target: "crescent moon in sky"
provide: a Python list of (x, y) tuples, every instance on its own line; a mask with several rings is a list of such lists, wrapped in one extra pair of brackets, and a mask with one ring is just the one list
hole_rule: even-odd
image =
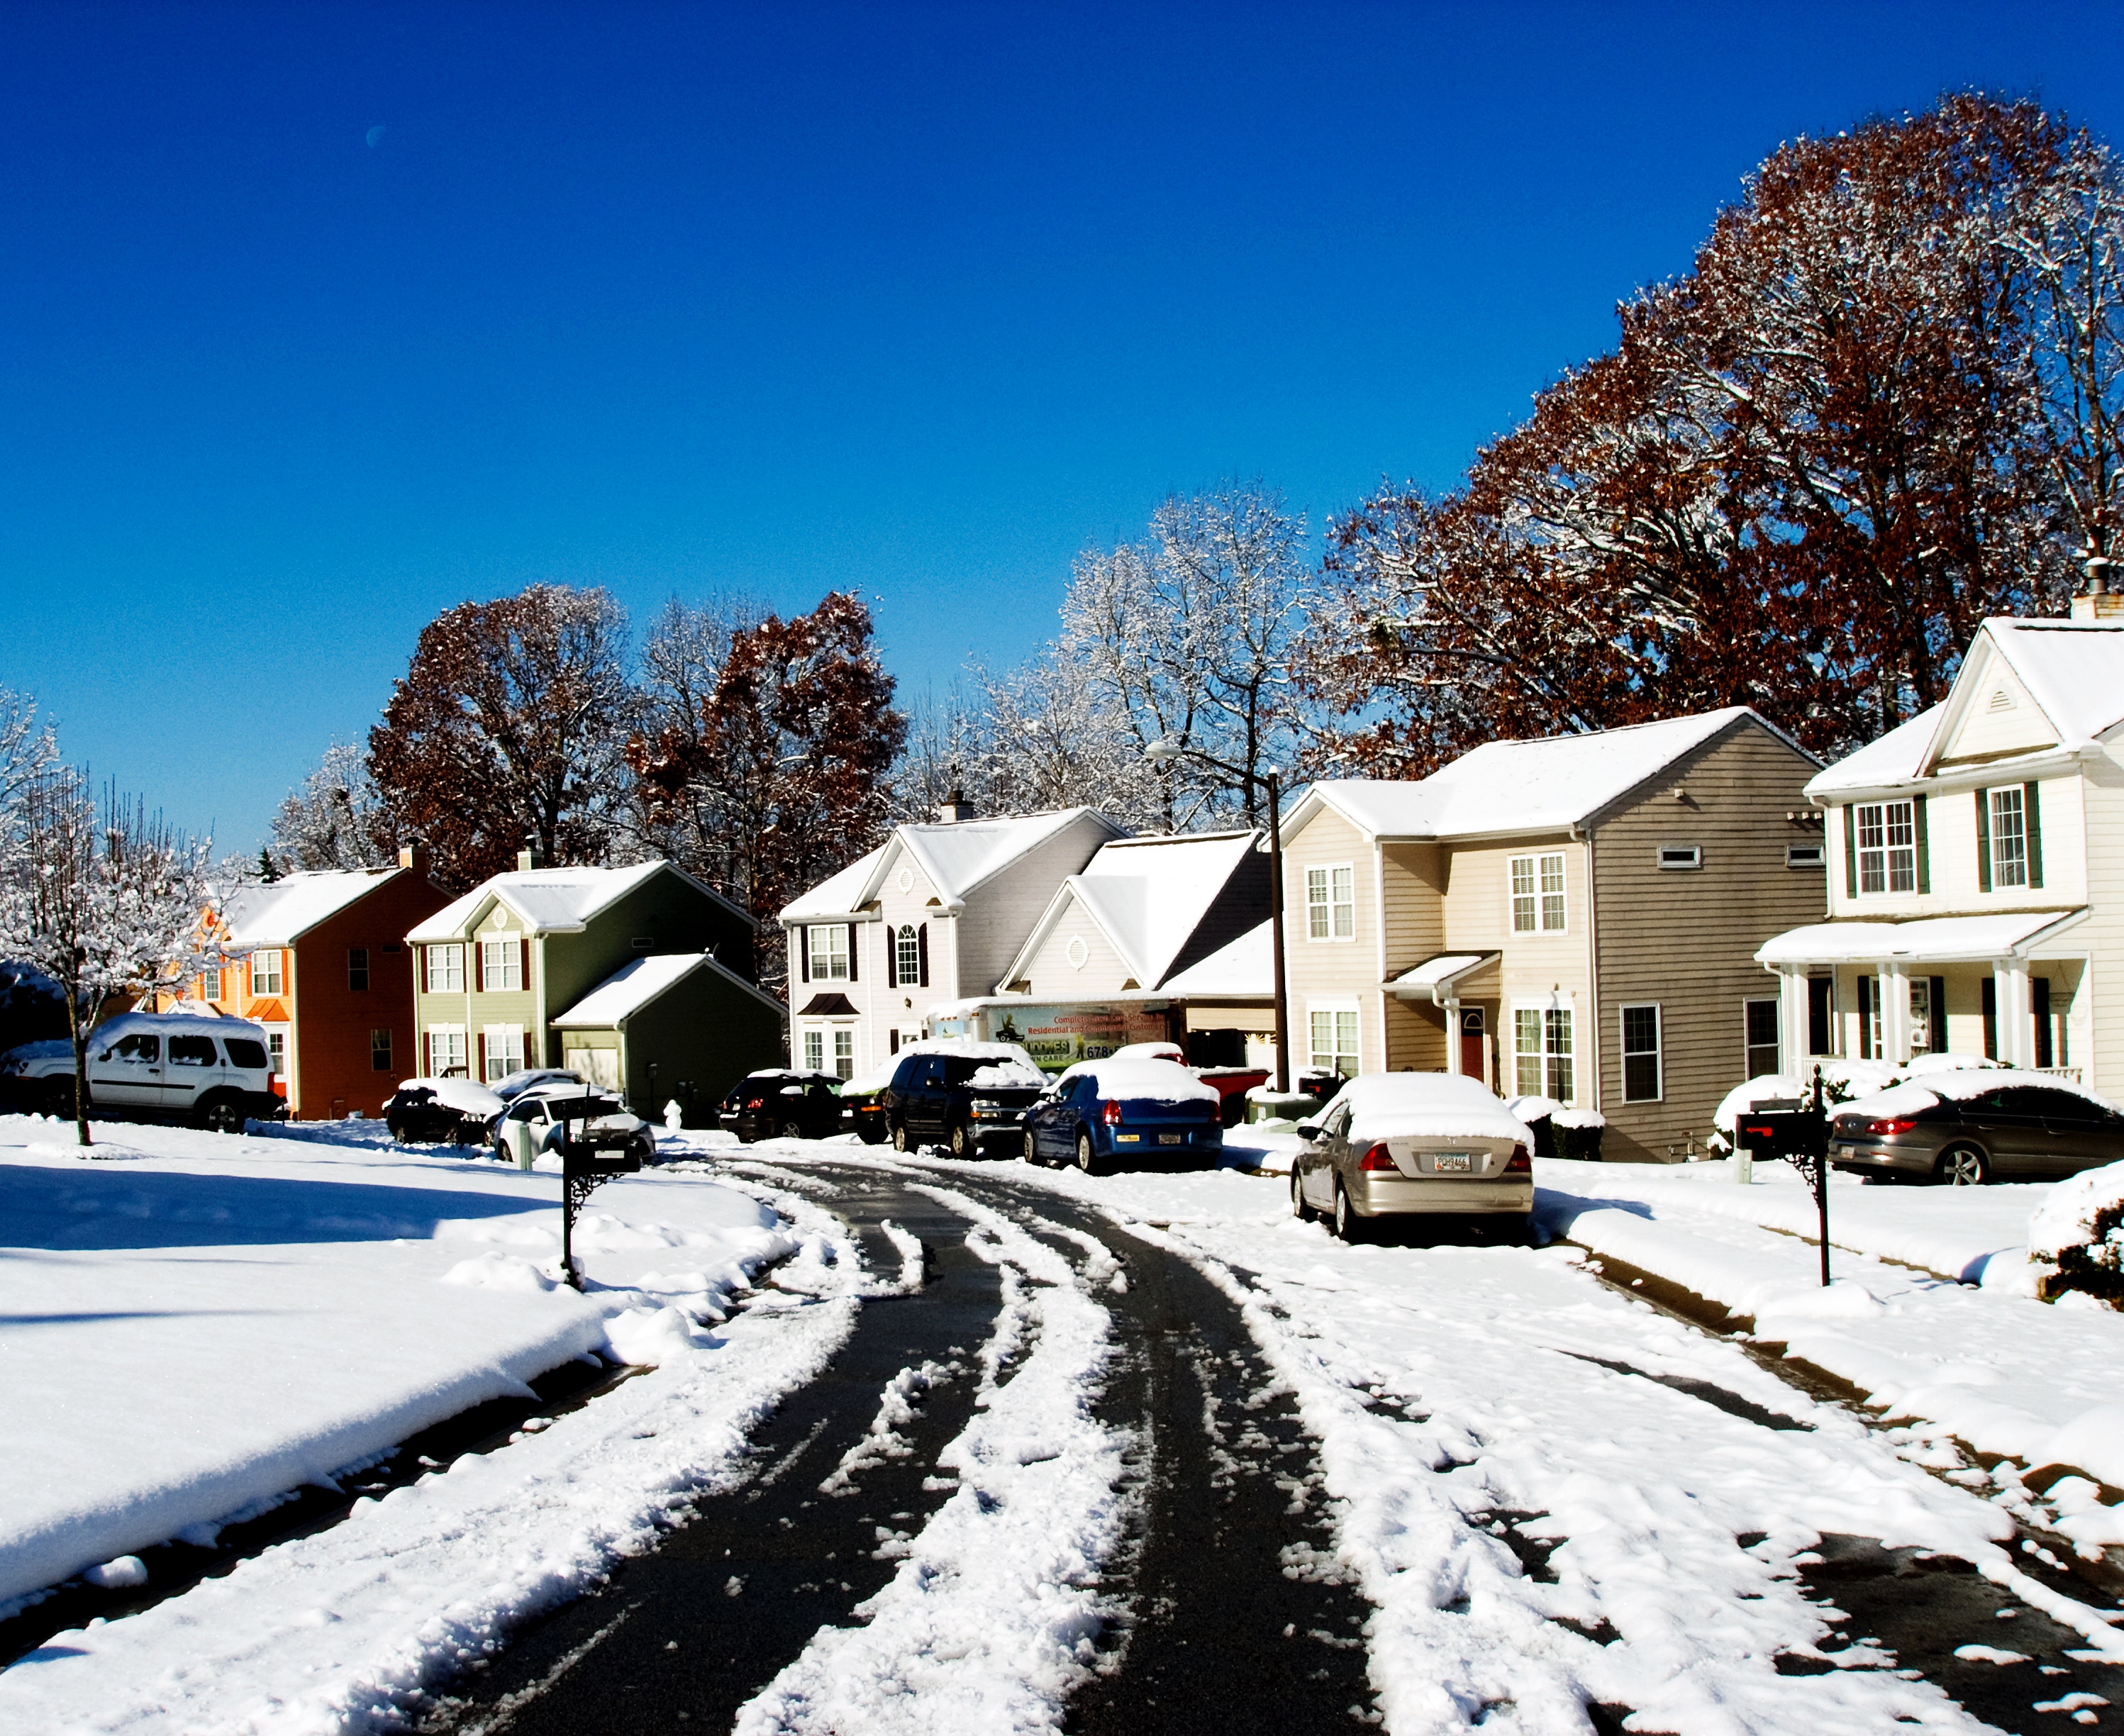
[(385, 134), (386, 129), (382, 124), (370, 127), (367, 131), (365, 136), (367, 146), (372, 149), (378, 147)]

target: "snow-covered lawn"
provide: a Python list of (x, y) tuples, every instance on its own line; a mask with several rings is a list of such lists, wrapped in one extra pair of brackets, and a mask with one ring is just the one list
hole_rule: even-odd
[[(781, 1218), (743, 1186), (656, 1170), (603, 1189), (578, 1228), (588, 1296), (557, 1286), (558, 1180), (472, 1158), (399, 1152), (357, 1124), (305, 1138), (116, 1126), (85, 1161), (49, 1122), (9, 1117), (0, 1128), (0, 1387), (7, 1391), (7, 1453), (0, 1456), (0, 1582), (16, 1598), (113, 1556), (188, 1532), (201, 1539), (256, 1504), (359, 1462), (436, 1421), (589, 1351), (661, 1367), (493, 1454), (467, 1456), (315, 1536), (277, 1547), (143, 1614), (66, 1636), (0, 1676), (0, 1729), (240, 1727), (254, 1717), (299, 1729), (364, 1722), (538, 1608), (580, 1589), (656, 1532), (678, 1503), (727, 1470), (755, 1418), (819, 1368), (846, 1334), (865, 1283), (858, 1250), (823, 1213), (784, 1197)], [(752, 1271), (782, 1255), (776, 1284), (718, 1326)]]
[[(1550, 1232), (1672, 1281), (1752, 1321), (1752, 1335), (1845, 1380), (1916, 1433), (1955, 1436), (1980, 1453), (2007, 1455), (2024, 1472), (2056, 1464), (2075, 1466), (2114, 1486), (2124, 1486), (2124, 1316), (2077, 1295), (2054, 1306), (2032, 1300), (2025, 1251), (2028, 1218), (2051, 1189), (2040, 1183), (1963, 1189), (1866, 1185), (1839, 1175), (1829, 1196), (1834, 1285), (1820, 1288), (1814, 1199), (1788, 1165), (1758, 1166), (1751, 1185), (1733, 1183), (1725, 1163), (1667, 1167), (1556, 1162), (1537, 1164), (1540, 1218)], [(2042, 1521), (2085, 1543), (2124, 1543), (2124, 1513), (2098, 1506), (2084, 1486), (2055, 1490)], [(2003, 1497), (2021, 1496), (2015, 1466), (2005, 1467)]]

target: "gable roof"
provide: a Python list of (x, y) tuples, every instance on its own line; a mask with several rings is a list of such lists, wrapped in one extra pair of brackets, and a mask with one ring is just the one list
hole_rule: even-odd
[(778, 1016), (787, 1011), (781, 1002), (735, 973), (706, 952), (644, 955), (632, 960), (594, 988), (582, 1000), (551, 1021), (557, 1028), (611, 1028), (623, 1023), (663, 993), (699, 969), (709, 969), (774, 1009)]
[(801, 895), (779, 913), (783, 922), (852, 916), (878, 894), (895, 850), (909, 854), (933, 884), (942, 905), (959, 908), (979, 887), (1083, 819), (1089, 818), (1116, 838), (1125, 834), (1121, 824), (1097, 810), (1082, 806), (1028, 815), (898, 826), (884, 845)]
[(1829, 798), (1850, 791), (1880, 788), (1917, 778), (1942, 721), (1947, 706), (1944, 701), (1924, 711), (1816, 775), (1805, 787), (1809, 798)]
[(1282, 827), (1286, 843), (1323, 807), (1338, 813), (1368, 838), (1428, 839), (1562, 831), (1592, 818), (1677, 762), (1728, 732), (1751, 722), (1810, 760), (1814, 758), (1750, 707), (1739, 706), (1614, 730), (1483, 744), (1421, 781), (1327, 780), (1312, 785)]
[(1256, 850), (1262, 833), (1251, 831), (1121, 839), (1102, 845), (1081, 871), (1063, 880), (997, 990), (1024, 976), (1034, 955), (1072, 903), (1084, 911), (1113, 947), (1141, 988), (1160, 986), (1239, 868)]
[(394, 866), (369, 870), (306, 871), (289, 874), (274, 882), (247, 884), (231, 896), (221, 916), (227, 943), (244, 947), (294, 945), (303, 934), (344, 910), (405, 870)]
[(1158, 986), (1172, 996), (1197, 998), (1270, 999), (1273, 993), (1274, 971), (1271, 924), (1265, 921), (1197, 961), (1173, 974)]
[(623, 867), (576, 866), (515, 870), (493, 876), (431, 916), (406, 936), (415, 945), (462, 939), (490, 901), (499, 901), (519, 917), (531, 934), (578, 933), (606, 908), (660, 873), (670, 872), (751, 926), (754, 920), (735, 904), (667, 861), (654, 860)]

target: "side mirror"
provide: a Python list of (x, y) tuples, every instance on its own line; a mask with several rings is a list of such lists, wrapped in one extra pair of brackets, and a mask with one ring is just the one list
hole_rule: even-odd
[(1300, 1123), (1295, 1130), (1300, 1138), (1309, 1142), (1317, 1141), (1321, 1136), (1322, 1131), (1320, 1125), (1315, 1123)]

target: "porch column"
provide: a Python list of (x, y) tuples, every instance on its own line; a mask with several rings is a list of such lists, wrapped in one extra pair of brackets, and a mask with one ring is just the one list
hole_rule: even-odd
[(1805, 966), (1780, 966), (1779, 970), (1780, 1032), (1779, 1071), (1793, 1077), (1804, 1076), (1809, 1058), (1809, 1006), (1807, 982)]
[(1999, 1058), (2015, 1068), (2031, 1068), (2034, 1063), (2028, 965), (2026, 960), (2008, 957), (1994, 962), (1995, 998), (1998, 1030)]
[(1460, 1003), (1456, 997), (1442, 1001), (1445, 1029), (1446, 1060), (1445, 1072), (1450, 1075), (1457, 1076), (1462, 1072), (1462, 1039), (1460, 1029)]
[(1883, 964), (1879, 984), (1882, 996), (1882, 1045), (1883, 1058), (1896, 1067), (1906, 1065), (1910, 1058), (1911, 1024), (1909, 997), (1909, 980), (1906, 966), (1897, 961)]

